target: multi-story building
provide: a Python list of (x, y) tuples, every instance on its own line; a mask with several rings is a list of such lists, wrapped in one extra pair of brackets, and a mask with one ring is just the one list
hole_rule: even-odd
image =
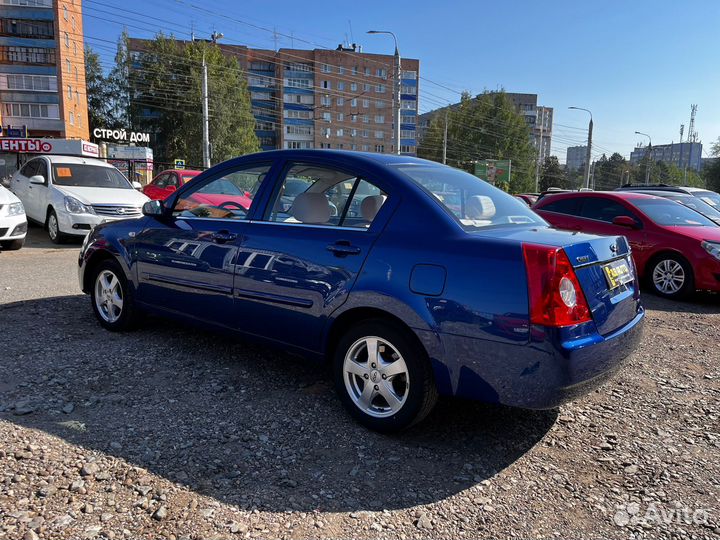
[(83, 26), (81, 0), (0, 0), (0, 115), (4, 136), (46, 137), (72, 139), (87, 139), (89, 135), (83, 43)]
[[(339, 47), (335, 50), (318, 49), (310, 50), (294, 49), (266, 50), (219, 43), (224, 54), (236, 57), (247, 76), (253, 115), (256, 121), (256, 134), (263, 150), (282, 148), (327, 148), (388, 153), (397, 153), (397, 146), (395, 125), (397, 113), (394, 80), (395, 69), (395, 56), (362, 53), (359, 47)], [(418, 82), (419, 61), (415, 59), (402, 59), (401, 90), (401, 120), (400, 149), (403, 154), (415, 155), (417, 146)], [(130, 39), (129, 46), (131, 52), (142, 53), (144, 40)]]
[(580, 146), (568, 147), (566, 152), (566, 169), (569, 171), (577, 171), (586, 164), (587, 145)]
[[(651, 158), (654, 162), (661, 162), (674, 165), (681, 169), (688, 168), (698, 171), (702, 168), (702, 143), (696, 142), (685, 142), (681, 143), (675, 143), (653, 146), (650, 148)], [(648, 151), (648, 146), (638, 146), (631, 152), (630, 159), (631, 164), (636, 165), (642, 162)]]
[[(518, 113), (523, 116), (531, 131), (530, 136), (531, 141), (536, 148), (540, 149), (540, 159), (543, 160), (551, 154), (553, 120), (554, 108), (537, 105), (537, 94), (506, 93), (508, 97), (513, 103)], [(427, 131), (433, 118), (440, 112), (444, 112), (447, 107), (443, 107), (420, 115), (418, 121), (418, 126), (420, 138)], [(459, 103), (448, 106), (452, 108), (457, 107)]]

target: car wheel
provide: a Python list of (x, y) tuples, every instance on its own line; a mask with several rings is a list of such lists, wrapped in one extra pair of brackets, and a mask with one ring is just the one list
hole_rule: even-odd
[(52, 242), (56, 244), (63, 244), (65, 237), (59, 228), (59, 224), (57, 216), (54, 210), (50, 210), (47, 219), (47, 228), (49, 237)]
[(687, 297), (690, 293), (694, 291), (694, 277), (692, 268), (688, 262), (683, 258), (677, 255), (667, 254), (659, 257), (653, 262), (649, 276), (649, 281), (653, 291), (658, 295), (666, 298), (675, 299), (681, 299)]
[(112, 331), (120, 331), (132, 329), (137, 321), (138, 315), (134, 303), (133, 293), (124, 272), (118, 263), (112, 260), (107, 260), (100, 263), (94, 271), (90, 294), (93, 311), (100, 324), (105, 328)]
[(0, 246), (4, 250), (10, 251), (11, 250), (18, 250), (22, 248), (24, 244), (25, 240), (23, 237), (22, 239), (18, 239), (9, 241), (0, 242)]
[(353, 417), (368, 428), (381, 432), (395, 432), (406, 428), (424, 419), (434, 406), (438, 396), (429, 359), (423, 348), (412, 339), (408, 332), (387, 321), (374, 320), (364, 322), (348, 330), (338, 343), (334, 360), (335, 387), (342, 401)]

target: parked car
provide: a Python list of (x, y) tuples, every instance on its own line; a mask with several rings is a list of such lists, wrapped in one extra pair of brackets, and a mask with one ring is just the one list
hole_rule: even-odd
[(716, 207), (704, 201), (702, 198), (696, 197), (688, 193), (678, 191), (652, 190), (645, 190), (637, 188), (638, 189), (626, 190), (638, 193), (642, 193), (667, 198), (684, 205), (700, 213), (718, 225), (720, 225), (720, 206)]
[(143, 193), (153, 200), (162, 200), (168, 197), (172, 193), (197, 176), (202, 171), (192, 170), (187, 170), (171, 169), (162, 172), (155, 176), (152, 181), (142, 188)]
[(94, 226), (104, 222), (141, 216), (141, 206), (150, 199), (136, 189), (141, 186), (137, 183), (132, 183), (117, 169), (101, 160), (89, 158), (50, 155), (33, 158), (12, 176), (11, 189), (23, 203), (29, 219), (46, 227), (50, 238), (54, 243), (61, 243), (67, 238), (85, 236)]
[(670, 298), (683, 298), (697, 289), (720, 291), (720, 229), (709, 219), (692, 209), (666, 198), (626, 191), (622, 192), (568, 193), (549, 196), (540, 201), (533, 209), (557, 228), (588, 233), (626, 236), (632, 247), (633, 258), (640, 276), (656, 294)]
[[(625, 239), (554, 231), (523, 203), (470, 174), (449, 167), (411, 157), (336, 151), (282, 150), (249, 155), (213, 167), (163, 201), (151, 201), (144, 206), (145, 219), (96, 226), (80, 253), (79, 279), (100, 324), (109, 330), (124, 330), (134, 326), (138, 313), (150, 312), (216, 328), (279, 346), (313, 359), (326, 359), (333, 363), (336, 389), (351, 414), (366, 426), (381, 431), (395, 431), (421, 420), (431, 409), (439, 393), (528, 408), (550, 408), (604, 382), (638, 344), (644, 314)], [(254, 175), (260, 184), (246, 213), (192, 201), (222, 190), (229, 177)], [(302, 177), (308, 185), (284, 208), (279, 199), (290, 196), (285, 184)], [(334, 213), (329, 200), (341, 183), (351, 194)]]
[(515, 195), (515, 197), (521, 200), (531, 207), (535, 204), (540, 196), (540, 193), (523, 193)]
[(626, 184), (615, 191), (633, 191), (639, 189), (646, 191), (650, 190), (655, 191), (675, 193), (683, 193), (691, 195), (700, 199), (706, 203), (720, 210), (720, 194), (703, 188), (680, 186), (672, 186), (663, 184), (641, 185)]
[(19, 250), (24, 244), (27, 231), (27, 221), (25, 211), (22, 202), (11, 191), (0, 185), (0, 247), (4, 250)]

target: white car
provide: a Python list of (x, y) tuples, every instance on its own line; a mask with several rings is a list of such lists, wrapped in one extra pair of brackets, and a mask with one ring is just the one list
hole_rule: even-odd
[(27, 231), (27, 221), (25, 211), (22, 202), (14, 194), (0, 184), (0, 249), (5, 250), (16, 250), (21, 248), (24, 243)]
[(37, 157), (29, 161), (12, 176), (10, 188), (23, 202), (28, 219), (41, 224), (47, 228), (50, 239), (56, 243), (62, 243), (68, 236), (86, 236), (94, 226), (107, 221), (142, 217), (141, 207), (150, 199), (139, 191), (140, 183), (132, 183), (117, 169), (101, 160), (89, 158), (50, 155)]

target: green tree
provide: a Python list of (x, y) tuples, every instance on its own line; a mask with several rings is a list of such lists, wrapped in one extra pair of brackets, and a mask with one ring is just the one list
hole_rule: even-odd
[(209, 123), (213, 163), (260, 150), (254, 131), (255, 122), (251, 109), (249, 93), (245, 76), (236, 58), (226, 57), (215, 44), (203, 42), (185, 43), (160, 34), (154, 40), (147, 42), (145, 49), (128, 70), (131, 101), (129, 109), (132, 123), (136, 128), (153, 133), (155, 158), (161, 162), (183, 157), (191, 165), (202, 164), (202, 62), (204, 56), (208, 69)]
[[(534, 188), (534, 183), (536, 152), (530, 140), (530, 129), (505, 92), (486, 92), (473, 98), (468, 92), (463, 94), (460, 103), (447, 109), (447, 163), (460, 168), (470, 169), (472, 161), (487, 159), (512, 159), (512, 174), (509, 189), (514, 192), (528, 191)], [(446, 110), (440, 110), (435, 115), (417, 151), (419, 156), (436, 161), (442, 161)]]
[(548, 188), (553, 187), (565, 188), (567, 181), (565, 173), (560, 165), (558, 158), (555, 156), (548, 156), (544, 161), (541, 170), (539, 186), (540, 191), (546, 191)]
[(99, 55), (89, 47), (86, 47), (85, 54), (86, 89), (87, 95), (89, 123), (90, 133), (95, 128), (106, 128), (112, 125), (111, 103), (112, 97), (107, 79), (104, 75), (100, 61)]
[(708, 189), (718, 192), (720, 192), (720, 136), (717, 141), (711, 146), (711, 156), (716, 158), (706, 165), (702, 173), (702, 176)]

